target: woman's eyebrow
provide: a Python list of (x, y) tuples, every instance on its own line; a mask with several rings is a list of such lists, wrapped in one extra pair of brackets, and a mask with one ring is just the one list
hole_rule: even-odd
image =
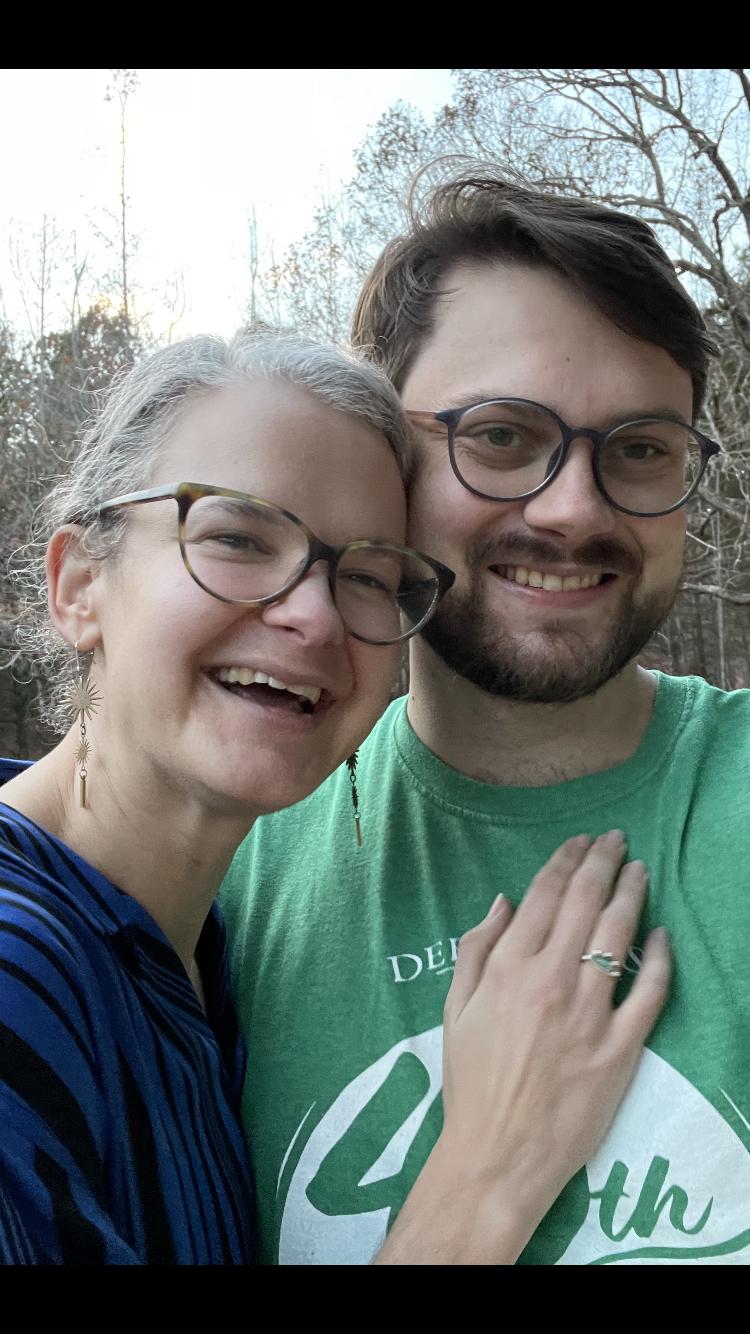
[(205, 500), (210, 500), (212, 509), (231, 517), (246, 517), (262, 515), (263, 519), (270, 524), (281, 524), (285, 522), (285, 517), (274, 508), (268, 507), (249, 495), (245, 500), (238, 497), (220, 496), (206, 496)]

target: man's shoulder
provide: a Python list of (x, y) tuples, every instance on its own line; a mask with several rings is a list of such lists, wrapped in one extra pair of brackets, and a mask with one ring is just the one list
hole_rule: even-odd
[(694, 701), (712, 707), (720, 707), (727, 703), (734, 707), (750, 709), (750, 688), (741, 687), (730, 689), (726, 689), (712, 683), (700, 675), (678, 675), (665, 673), (657, 670), (653, 674), (667, 689), (684, 694), (691, 695)]
[(733, 742), (733, 749), (740, 748), (750, 751), (750, 689), (744, 688), (726, 690), (711, 684), (701, 676), (673, 676), (656, 672), (660, 697), (672, 707), (679, 708), (689, 737), (703, 731), (709, 741), (720, 745), (730, 738)]
[(658, 769), (662, 786), (659, 802), (667, 801), (675, 821), (680, 810), (694, 834), (699, 835), (705, 850), (713, 848), (715, 857), (722, 859), (731, 845), (733, 863), (741, 856), (740, 849), (750, 850), (750, 827), (746, 814), (748, 784), (750, 780), (750, 689), (727, 691), (711, 685), (701, 677), (660, 677), (659, 694), (666, 709), (671, 711), (672, 726), (659, 735), (665, 753)]

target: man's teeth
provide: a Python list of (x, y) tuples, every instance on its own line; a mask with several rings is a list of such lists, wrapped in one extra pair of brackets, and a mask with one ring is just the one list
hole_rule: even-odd
[(529, 569), (525, 567), (509, 567), (498, 567), (499, 572), (507, 579), (518, 584), (548, 591), (574, 591), (595, 586), (601, 582), (604, 574), (598, 573), (593, 573), (580, 576), (562, 576)]
[(287, 691), (291, 693), (308, 699), (313, 705), (317, 703), (322, 693), (321, 688), (311, 685), (292, 685), (270, 676), (262, 672), (243, 667), (222, 667), (217, 670), (216, 676), (219, 681), (231, 684), (240, 684), (244, 686), (259, 684), (267, 685), (275, 689)]

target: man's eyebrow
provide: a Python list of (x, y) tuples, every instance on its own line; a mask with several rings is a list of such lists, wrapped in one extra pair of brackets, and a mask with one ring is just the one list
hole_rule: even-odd
[(690, 426), (691, 424), (684, 416), (671, 407), (659, 406), (651, 408), (645, 408), (641, 405), (636, 409), (621, 411), (609, 417), (603, 424), (602, 429), (606, 430), (635, 421), (659, 418), (668, 420), (682, 426)]
[(495, 391), (489, 392), (478, 390), (456, 396), (452, 396), (450, 400), (442, 404), (440, 410), (444, 411), (469, 407), (506, 398), (519, 397), (513, 395)]
[[(449, 400), (441, 402), (440, 408), (430, 409), (436, 411), (458, 410), (505, 399), (532, 402), (547, 408), (565, 421), (564, 415), (553, 403), (541, 403), (536, 399), (528, 399), (520, 395), (494, 391), (490, 392), (478, 390), (458, 395), (453, 395)], [(612, 414), (603, 421), (600, 428), (605, 431), (629, 422), (651, 418), (664, 418), (686, 427), (692, 424), (672, 407), (658, 406), (646, 407), (642, 404), (632, 409), (624, 409)], [(567, 423), (572, 426), (587, 425), (589, 423)]]

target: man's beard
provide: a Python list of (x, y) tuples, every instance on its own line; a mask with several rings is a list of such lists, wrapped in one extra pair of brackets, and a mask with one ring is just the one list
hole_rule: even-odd
[[(632, 590), (627, 593), (609, 626), (600, 630), (593, 643), (590, 629), (574, 629), (566, 615), (553, 619), (553, 612), (541, 627), (516, 633), (505, 627), (496, 608), (488, 607), (483, 591), (488, 578), (487, 563), (474, 560), (470, 567), (476, 570), (466, 591), (452, 590), (421, 635), (449, 669), (490, 695), (531, 703), (567, 703), (594, 693), (619, 673), (640, 652), (669, 613), (679, 590), (679, 583), (636, 604)], [(599, 543), (578, 557), (577, 563), (602, 566), (624, 573), (635, 573), (635, 559), (622, 549), (607, 545), (608, 559), (596, 559), (606, 544)], [(540, 564), (562, 559), (552, 548), (524, 541), (524, 556), (532, 548)], [(534, 568), (533, 558), (514, 562)]]

